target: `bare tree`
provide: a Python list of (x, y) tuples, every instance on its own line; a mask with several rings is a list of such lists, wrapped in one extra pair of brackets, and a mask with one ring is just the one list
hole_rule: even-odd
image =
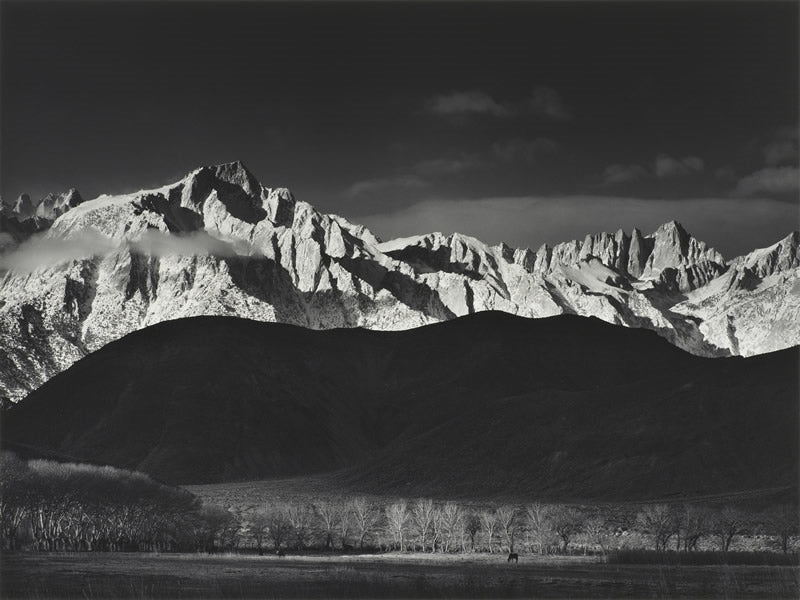
[(265, 514), (267, 515), (268, 527), (268, 533), (273, 545), (275, 551), (279, 551), (283, 545), (285, 545), (292, 531), (292, 525), (288, 516), (288, 508), (286, 504), (282, 503), (272, 503), (265, 506)]
[(428, 535), (431, 531), (433, 526), (434, 510), (434, 502), (430, 499), (420, 499), (415, 502), (412, 511), (412, 518), (419, 538), (422, 551), (425, 552)]
[(734, 537), (745, 532), (749, 522), (746, 514), (740, 510), (730, 506), (726, 506), (712, 516), (711, 521), (711, 530), (713, 534), (719, 541), (722, 552), (728, 552)]
[(503, 505), (497, 508), (496, 513), (497, 521), (509, 552), (512, 553), (514, 552), (515, 539), (519, 528), (518, 512), (516, 507), (508, 505)]
[(454, 544), (458, 543), (459, 547), (463, 550), (463, 539), (462, 535), (463, 529), (463, 512), (458, 504), (452, 502), (448, 502), (442, 507), (441, 514), (441, 519), (443, 539), (443, 543), (442, 548), (443, 552), (450, 552)]
[(363, 497), (358, 497), (353, 500), (351, 505), (354, 522), (359, 542), (359, 548), (363, 549), (366, 538), (373, 530), (378, 520), (380, 513), (380, 509), (377, 503)]
[(608, 520), (601, 514), (595, 514), (585, 520), (584, 526), (584, 530), (589, 540), (593, 543), (600, 547), (603, 556), (606, 555), (609, 543), (610, 535), (610, 530)]
[(291, 527), (296, 548), (303, 550), (307, 545), (312, 532), (314, 513), (313, 509), (306, 503), (296, 502), (290, 502), (286, 508), (286, 513)]
[(488, 548), (490, 553), (493, 553), (493, 549), (494, 533), (497, 527), (497, 517), (495, 512), (490, 509), (486, 509), (480, 512), (480, 519), (482, 528), (486, 536)]
[(333, 546), (333, 540), (335, 531), (341, 525), (342, 515), (344, 511), (343, 502), (336, 500), (317, 500), (314, 505), (323, 532), (325, 537), (325, 549), (330, 551)]
[(549, 520), (553, 530), (561, 540), (561, 551), (567, 554), (570, 539), (575, 535), (581, 532), (583, 528), (583, 514), (578, 508), (565, 505), (554, 505), (550, 511)]
[(653, 536), (656, 551), (662, 551), (666, 550), (669, 540), (678, 530), (678, 520), (676, 517), (676, 512), (668, 505), (664, 504), (646, 505), (641, 509), (637, 516), (637, 522), (640, 527)]
[(549, 546), (552, 533), (549, 517), (551, 511), (549, 506), (539, 503), (534, 503), (526, 506), (525, 511), (527, 519), (527, 527), (534, 542), (537, 546), (540, 555), (544, 553), (544, 549)]
[(353, 507), (351, 501), (346, 501), (342, 503), (339, 524), (339, 532), (343, 550), (352, 549), (352, 547), (347, 541), (353, 526), (354, 519), (353, 514)]
[(694, 505), (686, 504), (680, 514), (679, 523), (679, 537), (681, 537), (683, 542), (683, 549), (688, 552), (696, 550), (698, 541), (708, 533), (709, 525), (709, 517), (706, 509)]
[(396, 546), (401, 551), (405, 551), (406, 533), (409, 518), (408, 503), (404, 500), (400, 500), (389, 505), (385, 510), (388, 526)]
[(431, 542), (431, 552), (434, 553), (438, 547), (440, 551), (444, 552), (445, 525), (445, 521), (442, 506), (438, 505), (435, 505), (433, 511), (432, 530), (433, 534)]
[(466, 534), (469, 536), (470, 542), (470, 548), (473, 553), (475, 550), (475, 538), (481, 527), (481, 520), (479, 515), (471, 511), (464, 517), (464, 525)]
[(265, 511), (258, 511), (250, 517), (247, 529), (250, 534), (255, 541), (257, 550), (260, 556), (263, 554), (263, 540), (267, 537), (269, 529), (269, 517)]
[(789, 504), (784, 504), (770, 507), (764, 514), (763, 517), (764, 524), (768, 533), (779, 537), (783, 553), (788, 553), (789, 539), (798, 533), (798, 506)]

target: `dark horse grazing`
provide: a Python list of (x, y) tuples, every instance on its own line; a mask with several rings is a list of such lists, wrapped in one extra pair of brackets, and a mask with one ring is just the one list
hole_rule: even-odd
[(509, 553), (507, 561), (509, 563), (513, 561), (517, 563), (518, 563), (519, 558), (518, 553), (512, 553)]

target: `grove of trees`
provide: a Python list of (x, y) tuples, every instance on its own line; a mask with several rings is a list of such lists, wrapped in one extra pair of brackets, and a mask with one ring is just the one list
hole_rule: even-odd
[(544, 554), (565, 553), (606, 553), (612, 550), (640, 548), (692, 552), (702, 548), (729, 551), (742, 536), (759, 537), (763, 549), (793, 551), (798, 533), (798, 507), (786, 503), (754, 511), (731, 505), (712, 506), (695, 504), (593, 505), (440, 502), (429, 498), (388, 499), (363, 496), (283, 501), (268, 499), (248, 509), (208, 505), (184, 489), (165, 486), (140, 473), (113, 468), (40, 460), (25, 461), (6, 451), (0, 455), (0, 522), (5, 550), (74, 551), (248, 551), (260, 553), (282, 551), (407, 551), (432, 553), (509, 552)]

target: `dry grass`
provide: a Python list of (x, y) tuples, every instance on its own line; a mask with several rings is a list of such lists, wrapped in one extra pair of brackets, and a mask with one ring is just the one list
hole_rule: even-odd
[(435, 598), (538, 597), (561, 598), (641, 598), (645, 597), (718, 598), (796, 598), (800, 592), (799, 570), (794, 567), (607, 565), (589, 557), (523, 557), (518, 565), (506, 563), (504, 555), (412, 555), (397, 553), (380, 555), (263, 557), (231, 555), (84, 554), (24, 554), (4, 555), (2, 565), (2, 598)]

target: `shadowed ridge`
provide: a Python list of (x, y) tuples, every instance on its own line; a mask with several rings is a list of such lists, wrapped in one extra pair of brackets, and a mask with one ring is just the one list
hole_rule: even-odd
[(445, 495), (537, 494), (544, 497), (636, 499), (685, 494), (699, 495), (768, 487), (797, 486), (797, 348), (750, 359), (702, 359), (682, 352), (651, 332), (614, 326), (574, 315), (531, 320), (491, 311), (403, 332), (376, 332), (358, 329), (315, 331), (293, 326), (223, 317), (199, 317), (166, 322), (132, 333), (79, 361), (4, 414), (2, 432), (5, 446), (140, 470), (169, 483), (204, 483), (258, 479), (339, 471), (342, 484), (366, 492)]

